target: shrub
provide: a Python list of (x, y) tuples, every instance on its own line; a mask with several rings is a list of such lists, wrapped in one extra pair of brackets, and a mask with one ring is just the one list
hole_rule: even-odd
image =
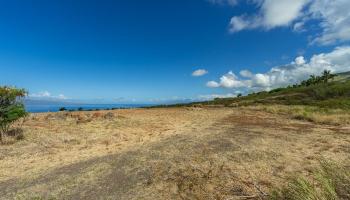
[(113, 114), (115, 113), (110, 112), (106, 113), (103, 117), (105, 119), (110, 119), (108, 120), (114, 119), (115, 115)]
[(16, 140), (23, 140), (25, 138), (23, 132), (21, 132), (15, 136)]
[(14, 128), (10, 130), (7, 132), (8, 137), (9, 136), (15, 136), (22, 135), (23, 134), (23, 130), (20, 128)]
[(275, 89), (274, 89), (268, 92), (270, 93), (270, 94), (282, 91), (287, 88), (277, 88)]
[(5, 135), (10, 129), (15, 122), (24, 117), (27, 115), (24, 105), (21, 99), (26, 96), (27, 92), (23, 89), (16, 89), (18, 88), (3, 86), (5, 87), (0, 87), (0, 142), (2, 143)]
[(60, 106), (59, 111), (66, 111), (67, 109), (65, 107), (61, 107)]

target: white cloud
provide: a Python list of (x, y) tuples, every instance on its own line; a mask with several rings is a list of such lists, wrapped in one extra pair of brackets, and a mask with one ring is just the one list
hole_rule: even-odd
[(254, 74), (248, 77), (241, 74), (242, 78), (238, 77), (231, 71), (221, 77), (219, 82), (211, 81), (206, 85), (210, 87), (209, 83), (216, 83), (215, 87), (220, 87), (234, 89), (252, 90), (256, 91), (261, 90), (269, 90), (275, 88), (297, 83), (308, 78), (311, 75), (320, 75), (325, 69), (329, 70), (333, 73), (337, 73), (341, 72), (350, 71), (350, 46), (336, 47), (332, 52), (328, 53), (324, 53), (312, 56), (309, 62), (306, 61), (304, 57), (300, 56), (295, 59), (296, 60), (288, 64), (271, 68), (268, 72), (264, 73), (260, 73)]
[(241, 31), (247, 29), (253, 29), (259, 27), (261, 23), (261, 17), (257, 16), (250, 16), (242, 15), (240, 16), (235, 16), (231, 18), (229, 31), (232, 33)]
[(220, 80), (220, 84), (222, 87), (229, 88), (239, 88), (244, 86), (246, 84), (243, 81), (239, 80), (239, 78), (231, 71), (221, 77)]
[(303, 32), (307, 30), (304, 28), (305, 22), (296, 22), (293, 26), (293, 30), (296, 32)]
[(208, 73), (208, 71), (204, 69), (197, 69), (199, 70), (195, 70), (192, 74), (192, 76), (193, 76), (197, 77), (202, 76)]
[(305, 64), (306, 62), (304, 57), (303, 56), (299, 56), (294, 60), (296, 61), (292, 62), (292, 64), (301, 65)]
[(313, 18), (321, 20), (320, 25), (323, 31), (319, 36), (314, 39), (313, 43), (326, 44), (331, 44), (339, 41), (341, 42), (350, 40), (350, 0), (315, 0), (311, 5), (309, 11)]
[(241, 76), (245, 78), (250, 78), (254, 75), (248, 70), (241, 70), (240, 73)]
[(213, 88), (220, 87), (220, 84), (214, 81), (211, 81), (207, 82), (206, 86), (207, 84), (207, 87)]
[(309, 1), (307, 0), (265, 0), (261, 7), (263, 14), (263, 25), (268, 28), (272, 28), (282, 26), (286, 26), (298, 18), (301, 14), (302, 9), (305, 4)]
[(230, 21), (229, 31), (233, 33), (245, 30), (260, 28), (267, 30), (279, 27), (291, 26), (295, 32), (307, 31), (307, 23), (311, 21), (317, 25), (321, 29), (317, 35), (311, 35), (312, 40), (311, 44), (318, 44), (327, 45), (350, 40), (350, 16), (349, 12), (350, 4), (350, 0), (257, 0), (248, 2), (253, 2), (258, 8), (258, 13), (254, 15), (247, 15), (233, 16)]
[(36, 93), (29, 95), (32, 97), (51, 97), (51, 96), (50, 92), (46, 91), (41, 91), (43, 92)]
[(258, 73), (260, 74), (255, 74), (252, 78), (253, 82), (252, 82), (254, 86), (266, 88), (270, 87), (270, 76), (267, 74), (262, 74)]
[(53, 99), (64, 100), (68, 99), (65, 95), (61, 94), (60, 94), (56, 96), (51, 94), (50, 92), (46, 91), (42, 91), (42, 92), (30, 94), (29, 97), (31, 98), (46, 99)]
[(60, 93), (57, 97), (58, 99), (62, 99), (63, 100), (67, 99), (67, 97), (65, 95), (61, 94)]
[(214, 88), (218, 87), (229, 88), (239, 88), (246, 87), (244, 86), (251, 84), (248, 82), (252, 82), (249, 80), (241, 80), (231, 71), (230, 71), (226, 74), (222, 75), (219, 82), (214, 81), (210, 81), (205, 84), (209, 87)]
[(232, 16), (230, 23), (230, 32), (237, 32), (246, 29), (262, 28), (267, 29), (284, 26), (288, 26), (290, 24), (299, 17), (301, 16), (301, 12), (303, 7), (309, 0), (264, 0), (263, 2), (259, 1), (255, 1), (255, 3), (258, 3), (260, 9), (259, 14), (251, 16), (242, 15), (240, 16)]

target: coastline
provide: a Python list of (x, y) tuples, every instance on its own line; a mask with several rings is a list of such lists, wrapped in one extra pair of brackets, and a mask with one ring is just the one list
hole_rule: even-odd
[(60, 108), (64, 108), (68, 111), (91, 111), (108, 110), (127, 109), (138, 108), (151, 107), (155, 105), (147, 104), (67, 104), (58, 104), (56, 105), (25, 105), (28, 112), (31, 113), (47, 113), (58, 112)]

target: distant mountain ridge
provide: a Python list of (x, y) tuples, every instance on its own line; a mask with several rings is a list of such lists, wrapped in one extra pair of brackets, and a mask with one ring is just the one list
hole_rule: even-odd
[(350, 76), (350, 71), (346, 72), (339, 73), (336, 75), (339, 75), (344, 76), (342, 75), (346, 76)]

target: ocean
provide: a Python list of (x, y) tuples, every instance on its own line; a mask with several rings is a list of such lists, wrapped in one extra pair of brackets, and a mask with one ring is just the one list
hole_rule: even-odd
[(151, 106), (152, 105), (146, 104), (71, 104), (73, 105), (67, 104), (63, 104), (65, 105), (25, 105), (27, 112), (35, 113), (48, 112), (58, 112), (61, 107), (63, 107), (67, 109), (68, 110), (78, 110), (80, 107), (84, 110), (94, 110), (98, 109), (100, 110), (124, 108), (135, 108)]

